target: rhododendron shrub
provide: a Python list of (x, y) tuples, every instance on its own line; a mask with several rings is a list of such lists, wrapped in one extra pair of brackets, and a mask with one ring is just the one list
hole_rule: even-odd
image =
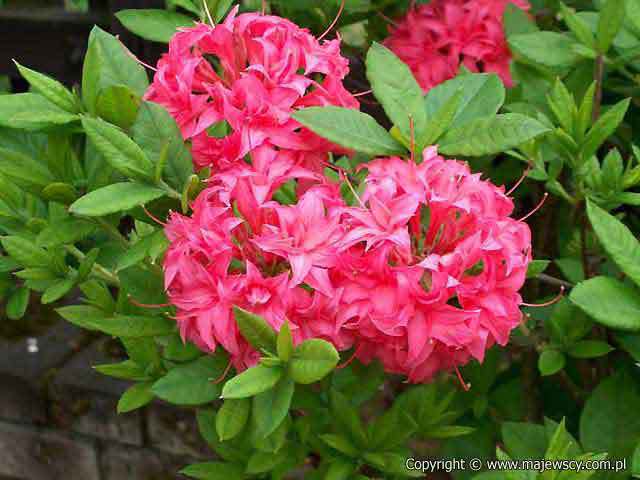
[[(640, 403), (638, 370), (640, 319), (638, 217), (640, 165), (638, 106), (625, 97), (637, 91), (640, 20), (634, 0), (605, 0), (584, 12), (579, 4), (476, 0), (393, 1), (247, 2), (181, 0), (168, 2), (168, 10), (126, 10), (117, 15), (124, 25), (145, 38), (169, 44), (160, 59), (143, 64), (118, 38), (96, 27), (90, 35), (81, 83), (73, 89), (18, 63), (17, 67), (31, 91), (0, 96), (0, 299), (6, 302), (0, 333), (19, 324), (33, 301), (54, 305), (61, 318), (91, 332), (88, 338), (116, 337), (122, 347), (122, 362), (94, 366), (100, 373), (132, 381), (117, 403), (120, 414), (143, 408), (156, 399), (192, 410), (214, 459), (187, 466), (180, 474), (194, 479), (389, 479), (451, 474), (452, 479), (627, 479), (639, 472), (640, 425), (633, 415)], [(461, 463), (465, 454), (477, 459), (598, 460), (575, 469), (476, 472), (477, 463)]]

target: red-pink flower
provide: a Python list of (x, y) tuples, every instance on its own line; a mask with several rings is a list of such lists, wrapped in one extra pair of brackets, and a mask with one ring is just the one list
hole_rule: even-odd
[[(311, 106), (335, 105), (358, 109), (358, 102), (343, 86), (342, 81), (348, 72), (348, 60), (340, 55), (340, 40), (320, 42), (306, 30), (283, 18), (252, 13), (237, 15), (237, 7), (222, 23), (213, 27), (203, 24), (181, 29), (171, 40), (168, 51), (158, 63), (158, 70), (145, 98), (164, 105), (177, 121), (185, 139), (192, 139), (194, 160), (198, 168), (211, 166), (218, 170), (227, 168), (261, 145), (269, 145), (277, 148), (305, 154), (299, 161), (308, 165), (319, 165), (318, 156), (339, 148), (304, 128), (290, 116), (295, 109)], [(214, 134), (209, 128), (224, 121), (230, 131)]]
[[(425, 150), (420, 164), (398, 158), (377, 159), (366, 165), (368, 172), (358, 204), (350, 207), (341, 198), (339, 185), (301, 168), (287, 155), (281, 158), (266, 146), (258, 149), (257, 162), (248, 170), (240, 165), (212, 177), (211, 186), (194, 201), (191, 218), (173, 214), (166, 231), (171, 243), (165, 259), (166, 286), (170, 300), (178, 309), (176, 317), (184, 337), (211, 351), (219, 344), (230, 354), (238, 370), (255, 363), (259, 356), (240, 334), (231, 314), (234, 304), (262, 316), (275, 331), (288, 320), (296, 344), (307, 338), (323, 338), (342, 350), (355, 348), (355, 356), (364, 362), (380, 360), (388, 372), (406, 375), (411, 382), (425, 382), (438, 372), (454, 368), (474, 358), (482, 360), (487, 349), (495, 343), (504, 345), (521, 319), (519, 294), (531, 256), (531, 238), (527, 225), (510, 217), (514, 205), (500, 188), (472, 173), (466, 163), (439, 157), (435, 146)], [(292, 206), (274, 201), (274, 190), (288, 180), (322, 180), (305, 191)]]
[(502, 19), (506, 6), (510, 3), (524, 10), (531, 8), (526, 0), (434, 0), (427, 4), (420, 5), (409, 11), (404, 19), (390, 29), (390, 35), (384, 43), (401, 58), (411, 69), (425, 92), (437, 85), (456, 76), (462, 65), (473, 72), (490, 72), (498, 74), (507, 86), (513, 86), (509, 66), (511, 55), (505, 38)]

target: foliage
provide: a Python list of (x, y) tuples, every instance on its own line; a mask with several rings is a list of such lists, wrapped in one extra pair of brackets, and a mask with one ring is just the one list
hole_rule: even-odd
[[(18, 69), (32, 89), (27, 93), (0, 95), (0, 290), (7, 322), (20, 321), (32, 300), (55, 304), (61, 317), (80, 327), (120, 338), (128, 357), (119, 363), (95, 366), (101, 373), (133, 382), (117, 406), (121, 414), (143, 407), (155, 398), (196, 410), (200, 431), (216, 456), (209, 462), (187, 466), (181, 473), (195, 479), (283, 478), (295, 471), (310, 479), (402, 478), (423, 476), (405, 465), (407, 457), (527, 459), (626, 459), (626, 471), (559, 471), (453, 472), (456, 479), (623, 479), (640, 474), (640, 426), (636, 414), (640, 401), (640, 214), (640, 147), (640, 8), (635, 0), (601, 0), (593, 3), (533, 2), (533, 18), (507, 8), (504, 19), (515, 86), (507, 90), (496, 75), (465, 71), (424, 94), (407, 66), (382, 44), (384, 16), (400, 14), (407, 9), (407, 1), (349, 0), (339, 24), (347, 37), (356, 25), (364, 33), (348, 47), (364, 59), (367, 79), (386, 117), (335, 106), (299, 109), (293, 118), (315, 133), (356, 153), (350, 158), (331, 158), (332, 165), (347, 171), (342, 193), (353, 204), (358, 200), (362, 169), (373, 157), (399, 155), (408, 158), (436, 143), (442, 155), (462, 157), (496, 184), (514, 184), (525, 169), (526, 182), (514, 193), (524, 212), (549, 195), (548, 203), (530, 221), (534, 256), (522, 296), (541, 304), (565, 289), (565, 297), (540, 308), (523, 306), (524, 319), (507, 346), (490, 349), (482, 365), (474, 360), (457, 373), (471, 385), (462, 389), (448, 373), (427, 384), (407, 385), (400, 376), (383, 372), (380, 364), (351, 361), (355, 352), (338, 352), (330, 342), (316, 338), (295, 344), (288, 322), (276, 333), (263, 318), (236, 307), (233, 321), (261, 358), (255, 366), (238, 373), (222, 348), (207, 354), (182, 339), (164, 289), (163, 257), (169, 243), (160, 224), (171, 211), (189, 214), (191, 203), (205, 187), (208, 172), (194, 171), (189, 142), (184, 142), (175, 120), (164, 108), (143, 98), (150, 82), (145, 71), (114, 36), (96, 27), (90, 36), (80, 89), (70, 89), (53, 79), (19, 64)], [(152, 41), (167, 42), (177, 28), (198, 20), (223, 20), (232, 1), (167, 0), (167, 10), (119, 12), (118, 18), (128, 29)], [(269, 9), (321, 33), (338, 10), (339, 2), (329, 0), (314, 2), (269, 1)], [(283, 187), (277, 199), (298, 200)], [(259, 2), (243, 2), (243, 9), (260, 9)]]

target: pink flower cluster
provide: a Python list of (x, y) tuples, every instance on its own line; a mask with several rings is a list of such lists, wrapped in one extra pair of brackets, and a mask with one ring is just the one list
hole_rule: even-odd
[[(495, 343), (506, 344), (511, 330), (521, 321), (519, 294), (531, 256), (530, 230), (525, 223), (510, 218), (514, 205), (501, 189), (471, 173), (466, 163), (444, 159), (430, 146), (420, 164), (394, 157), (369, 162), (364, 191), (356, 205), (347, 205), (340, 194), (340, 185), (301, 167), (295, 172), (279, 170), (284, 177), (312, 183), (294, 205), (283, 205), (272, 200), (273, 191), (250, 188), (239, 179), (223, 174), (212, 177), (212, 185), (195, 200), (191, 218), (173, 213), (166, 230), (171, 243), (165, 258), (166, 290), (176, 309), (182, 335), (209, 351), (220, 345), (230, 354), (238, 370), (256, 363), (259, 356), (241, 336), (232, 316), (233, 304), (263, 316), (276, 331), (288, 320), (296, 343), (308, 338), (324, 338), (341, 350), (354, 349), (356, 357), (366, 363), (378, 358), (388, 371), (406, 375), (411, 382), (427, 381), (438, 371), (452, 369), (473, 357), (482, 360), (486, 349)], [(279, 165), (286, 152), (262, 160), (269, 166)]]
[[(160, 60), (155, 78), (146, 98), (164, 105), (177, 121), (185, 138), (191, 141), (197, 167), (212, 167), (208, 186), (193, 203), (191, 217), (173, 213), (165, 230), (171, 243), (164, 260), (165, 284), (182, 335), (208, 352), (223, 347), (239, 371), (257, 362), (260, 356), (240, 334), (232, 312), (235, 305), (262, 316), (276, 331), (289, 321), (296, 344), (308, 338), (324, 338), (341, 351), (350, 350), (363, 362), (380, 359), (387, 371), (406, 375), (412, 383), (428, 380), (438, 371), (452, 369), (473, 357), (482, 359), (487, 348), (496, 343), (504, 344), (521, 318), (519, 294), (531, 256), (528, 225), (510, 218), (514, 206), (503, 190), (471, 173), (465, 163), (439, 157), (435, 146), (425, 150), (421, 164), (397, 158), (377, 159), (368, 164), (363, 193), (348, 205), (341, 194), (352, 183), (333, 181), (323, 174), (330, 152), (338, 148), (304, 128), (290, 117), (295, 109), (315, 105), (337, 105), (357, 109), (358, 103), (341, 85), (349, 67), (339, 51), (339, 40), (322, 43), (286, 19), (256, 14), (237, 15), (235, 10), (224, 23), (213, 28), (202, 24), (180, 31), (171, 41), (168, 53)], [(231, 130), (225, 135), (214, 135), (210, 127), (225, 121)], [(283, 192), (296, 193), (290, 205), (282, 201)]]
[(407, 16), (391, 29), (385, 45), (397, 54), (411, 69), (425, 92), (437, 85), (454, 77), (462, 65), (473, 72), (490, 72), (498, 74), (508, 88), (513, 85), (509, 66), (511, 55), (504, 35), (502, 18), (507, 5), (511, 3), (524, 10), (528, 10), (530, 6), (526, 0), (432, 0), (430, 3), (418, 6), (408, 12)]
[[(283, 18), (252, 13), (237, 15), (237, 6), (221, 24), (214, 27), (204, 24), (182, 29), (171, 40), (168, 51), (158, 63), (154, 80), (145, 98), (163, 105), (176, 120), (185, 139), (192, 142), (193, 157), (197, 168), (211, 167), (216, 171), (235, 166), (246, 155), (262, 145), (281, 150), (286, 150), (297, 163), (318, 168), (328, 151), (336, 150), (335, 146), (304, 128), (290, 116), (292, 111), (303, 107), (333, 105), (358, 109), (359, 103), (343, 86), (342, 81), (348, 72), (348, 60), (340, 55), (340, 40), (334, 40), (321, 43), (307, 31)], [(230, 131), (216, 134), (210, 128), (222, 122)]]

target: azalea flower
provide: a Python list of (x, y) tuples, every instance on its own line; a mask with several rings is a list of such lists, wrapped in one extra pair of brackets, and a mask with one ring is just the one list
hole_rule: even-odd
[[(237, 14), (237, 6), (220, 25), (212, 26), (201, 23), (189, 28), (182, 28), (171, 40), (168, 52), (158, 61), (157, 72), (145, 98), (164, 105), (176, 120), (185, 139), (192, 141), (194, 161), (197, 168), (213, 167), (214, 171), (225, 170), (264, 144), (278, 150), (286, 150), (298, 155), (297, 163), (318, 169), (330, 151), (341, 149), (299, 125), (290, 115), (297, 109), (312, 106), (334, 105), (358, 109), (359, 103), (344, 87), (342, 82), (348, 72), (348, 60), (340, 55), (340, 40), (319, 41), (306, 30), (283, 18), (255, 13)], [(216, 134), (211, 129), (219, 126), (228, 128), (228, 133), (221, 130)]]
[(508, 88), (513, 85), (509, 66), (511, 55), (505, 37), (502, 20), (505, 8), (510, 3), (526, 11), (531, 7), (526, 0), (434, 0), (429, 3), (417, 6), (408, 12), (406, 17), (390, 28), (390, 36), (385, 40), (385, 45), (398, 55), (411, 69), (425, 93), (435, 86), (456, 76), (462, 66), (473, 72), (489, 72), (498, 74)]
[[(253, 171), (238, 167), (213, 176), (209, 187), (194, 201), (192, 217), (173, 214), (166, 231), (171, 243), (165, 259), (168, 298), (178, 309), (176, 317), (184, 337), (211, 351), (219, 345), (229, 352), (237, 369), (255, 364), (259, 356), (240, 334), (232, 316), (233, 304), (262, 316), (275, 331), (288, 321), (296, 344), (308, 338), (323, 338), (341, 351), (353, 349), (353, 355), (364, 363), (379, 359), (388, 372), (405, 375), (411, 382), (426, 382), (437, 373), (453, 369), (475, 358), (482, 362), (487, 349), (496, 343), (504, 345), (521, 319), (519, 290), (523, 285), (531, 255), (531, 235), (527, 225), (510, 217), (514, 205), (500, 188), (472, 173), (466, 163), (441, 157), (434, 146), (424, 150), (421, 164), (396, 157), (377, 159), (368, 164), (363, 191), (354, 206), (347, 205), (340, 194), (340, 185), (297, 165), (287, 154), (282, 159), (266, 146), (259, 149)], [(274, 189), (285, 181), (317, 181), (300, 196), (295, 204), (280, 204), (274, 200)]]

